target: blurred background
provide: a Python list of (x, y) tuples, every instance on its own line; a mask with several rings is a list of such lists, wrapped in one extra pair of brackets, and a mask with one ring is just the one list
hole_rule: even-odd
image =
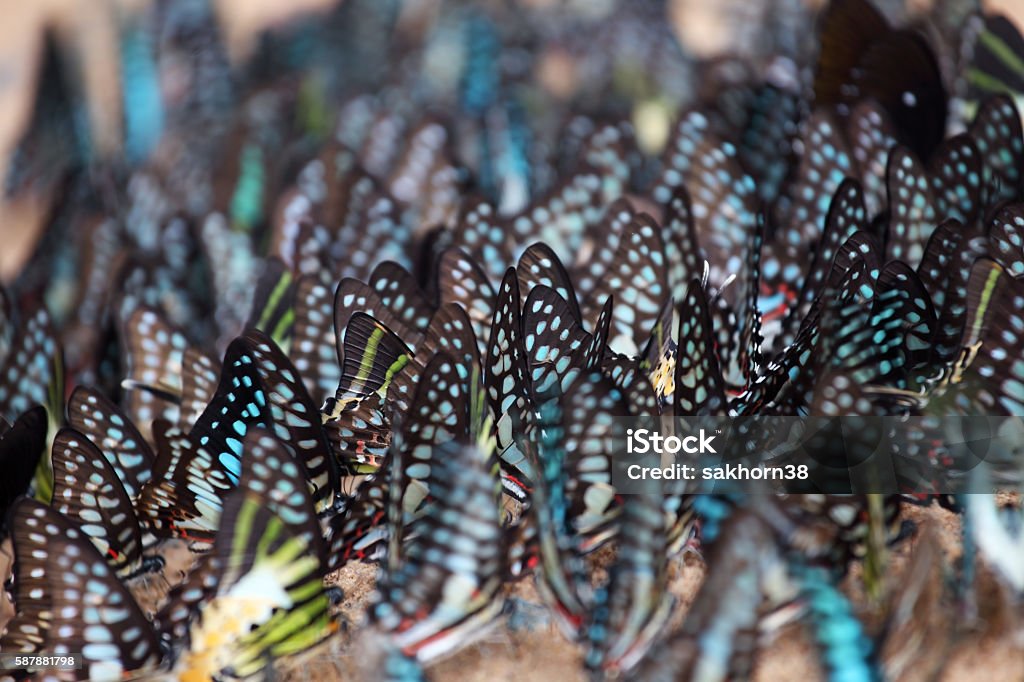
[[(101, 154), (117, 147), (120, 133), (120, 107), (116, 25), (118, 16), (145, 11), (150, 0), (0, 0), (0, 172), (5, 175), (11, 154), (30, 119), (44, 26), (53, 26), (80, 69), (89, 105), (89, 122), (96, 150)], [(763, 24), (774, 3), (745, 0), (667, 0), (673, 28), (689, 54), (711, 60), (750, 43)], [(285, 24), (299, 16), (327, 11), (339, 0), (213, 0), (231, 60), (239, 65), (251, 54), (260, 31)], [(12, 200), (0, 199), (0, 281), (9, 281), (17, 272), (35, 241), (50, 198), (29, 193)], [(982, 4), (988, 12), (1002, 12), (1019, 25), (1024, 24), (1024, 0), (990, 0)], [(587, 6), (583, 11), (600, 11), (606, 0), (517, 0), (525, 5), (542, 6), (559, 2)], [(930, 3), (955, 0), (908, 0), (904, 9), (908, 15), (927, 10)], [(417, 0), (408, 4), (427, 12), (442, 0)], [(802, 0), (812, 8), (822, 4), (824, 0)], [(481, 0), (481, 4), (506, 0)]]

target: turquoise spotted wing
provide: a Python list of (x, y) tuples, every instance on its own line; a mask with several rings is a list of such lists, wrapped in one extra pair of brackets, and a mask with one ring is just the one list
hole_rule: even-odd
[(703, 414), (716, 414), (725, 409), (725, 385), (713, 346), (711, 321), (703, 288), (698, 280), (693, 280), (680, 306), (677, 356), (675, 367), (673, 399), (675, 416), (685, 416)]
[(1024, 185), (1024, 141), (1020, 113), (1014, 100), (1005, 95), (997, 95), (985, 99), (968, 129), (983, 159), (983, 187), (989, 195), (989, 201), (1013, 200), (1019, 197)]
[(615, 295), (615, 305), (612, 312), (612, 330), (609, 344), (612, 349), (630, 355), (638, 355), (642, 344), (658, 321), (664, 302), (669, 298), (667, 267), (660, 231), (654, 219), (642, 214), (632, 219), (623, 235), (622, 240), (605, 275), (588, 295), (588, 309), (593, 309), (609, 295)]
[(378, 594), (371, 608), (371, 620), (390, 634), (396, 644), (422, 661), (427, 661), (462, 646), (496, 618), (504, 601), (501, 589), (505, 568), (498, 504), (500, 485), (484, 453), (474, 446), (452, 441), (441, 446), (433, 458), (439, 465), (430, 467), (429, 487), (435, 500), (418, 523), (422, 532), (404, 546), (400, 561), (378, 582)]
[(441, 256), (438, 266), (438, 278), (439, 298), (440, 304), (453, 303), (461, 305), (467, 312), (475, 334), (481, 356), (486, 352), (486, 347), (490, 332), (490, 326), (494, 315), (496, 295), (493, 287), (482, 269), (466, 252), (459, 249), (447, 249)]
[(537, 285), (530, 291), (523, 308), (523, 345), (529, 365), (530, 383), (539, 391), (547, 390), (549, 381), (558, 381), (566, 389), (585, 362), (585, 353), (591, 342), (591, 336), (582, 329), (570, 306), (557, 291), (544, 285)]
[(522, 327), (518, 278), (514, 268), (509, 268), (500, 286), (486, 354), (483, 360), (484, 387), (497, 441), (498, 454), (506, 471), (506, 488), (511, 494), (519, 496), (522, 487), (529, 487), (535, 476), (528, 460), (525, 456), (523, 442), (531, 421), (532, 412), (530, 374)]
[(313, 402), (292, 363), (270, 337), (256, 330), (250, 330), (244, 337), (248, 351), (253, 357), (267, 403), (271, 429), (276, 437), (289, 444), (304, 469), (306, 479), (312, 489), (312, 499), (318, 511), (331, 506), (338, 486), (338, 470), (322, 425), (320, 413)]
[(623, 235), (636, 212), (630, 202), (623, 198), (613, 202), (605, 209), (600, 220), (588, 226), (583, 236), (580, 250), (574, 256), (572, 275), (580, 299), (588, 316), (594, 312), (587, 305), (594, 290), (613, 262)]
[(680, 185), (672, 193), (665, 207), (665, 211), (661, 226), (661, 234), (668, 266), (668, 277), (671, 294), (674, 300), (681, 301), (685, 295), (687, 286), (693, 277), (702, 277), (705, 263), (698, 241), (694, 223), (692, 203), (685, 185)]
[(469, 397), (455, 361), (445, 353), (437, 353), (428, 362), (417, 385), (411, 406), (392, 441), (389, 484), (389, 565), (393, 570), (401, 560), (403, 539), (407, 533), (414, 532), (424, 505), (436, 502), (436, 492), (430, 489), (430, 482), (437, 473), (432, 471), (439, 463), (433, 459), (437, 446), (452, 441), (465, 441), (469, 435)]
[(990, 249), (994, 260), (1002, 266), (1012, 276), (1019, 279), (1024, 277), (1024, 204), (1016, 204), (1003, 207), (990, 223), (989, 230)]
[(538, 242), (529, 246), (520, 257), (516, 268), (519, 279), (520, 292), (528, 298), (534, 286), (541, 285), (551, 288), (565, 301), (577, 323), (582, 323), (582, 316), (571, 277), (565, 267), (551, 248), (542, 242)]

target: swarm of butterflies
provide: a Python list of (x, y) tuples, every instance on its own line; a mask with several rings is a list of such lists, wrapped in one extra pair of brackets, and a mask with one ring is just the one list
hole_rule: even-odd
[[(627, 496), (611, 480), (625, 417), (839, 416), (1024, 415), (1024, 41), (1014, 24), (967, 1), (936, 2), (926, 15), (863, 0), (833, 0), (817, 12), (798, 0), (768, 0), (767, 23), (739, 57), (695, 58), (674, 35), (662, 0), (551, 3), (357, 0), (265, 30), (248, 60), (231, 62), (209, 0), (159, 0), (141, 11), (116, 10), (123, 141), (116, 153), (98, 148), (89, 131), (84, 78), (65, 39), (44, 35), (34, 112), (7, 170), (7, 197), (41, 196), (50, 207), (34, 253), (0, 295), (0, 537), (10, 570), (0, 613), (0, 653), (81, 654), (80, 668), (0, 670), (14, 679), (298, 679), (313, 666), (345, 679), (429, 680), (432, 664), (503, 628), (548, 626), (580, 651), (580, 673), (593, 679), (738, 680), (750, 678), (764, 646), (786, 624), (807, 628), (827, 680), (934, 679), (952, 645), (979, 613), (979, 574), (992, 575), (1022, 628), (1024, 518), (1016, 495), (949, 495), (937, 482), (951, 458), (931, 432), (900, 446), (900, 494), (698, 494), (682, 481)], [(953, 561), (901, 511), (935, 503), (959, 515), (963, 554)], [(347, 596), (331, 577), (361, 561), (378, 566), (375, 591), (358, 619), (342, 615)], [(707, 577), (686, 609), (669, 587), (684, 556), (704, 561)], [(974, 471), (990, 488), (1012, 491), (1024, 484), (1024, 466)], [(868, 621), (839, 583), (854, 572), (881, 616)], [(885, 581), (893, 549), (917, 534), (901, 586)], [(365, 671), (330, 663), (355, 657)], [(927, 631), (935, 610), (944, 629)]]

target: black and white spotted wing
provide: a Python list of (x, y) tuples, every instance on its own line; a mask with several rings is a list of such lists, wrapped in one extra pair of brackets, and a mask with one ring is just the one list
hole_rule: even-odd
[(142, 532), (131, 499), (102, 451), (83, 434), (72, 428), (63, 428), (55, 436), (53, 448), (54, 493), (52, 507), (76, 522), (82, 532), (89, 537), (117, 575), (128, 575), (138, 567), (142, 558)]
[(150, 446), (124, 412), (99, 392), (89, 387), (79, 386), (71, 395), (67, 408), (69, 425), (85, 436), (103, 452), (104, 456), (131, 499), (136, 497), (147, 482), (152, 478), (155, 456)]
[[(20, 610), (4, 639), (16, 638), (28, 628), (37, 630), (40, 645), (36, 650), (52, 655), (77, 653), (82, 655), (83, 665), (69, 676), (74, 680), (119, 679), (129, 672), (138, 674), (154, 670), (161, 660), (162, 652), (155, 632), (134, 600), (96, 549), (59, 513), (27, 498), (14, 509), (15, 528), (16, 578)], [(38, 588), (44, 593), (38, 600), (32, 598)]]

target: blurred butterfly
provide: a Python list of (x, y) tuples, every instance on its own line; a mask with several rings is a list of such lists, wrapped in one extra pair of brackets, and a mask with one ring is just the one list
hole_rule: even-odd
[(858, 101), (868, 98), (878, 101), (888, 113), (895, 127), (898, 141), (908, 145), (920, 158), (927, 160), (945, 134), (948, 98), (935, 54), (922, 36), (909, 29), (893, 29), (869, 0), (832, 0), (821, 17), (820, 39), (821, 43), (814, 82), (815, 104), (832, 107), (844, 119)]
[(58, 39), (56, 31), (52, 27), (43, 32), (37, 82), (30, 124), (15, 148), (5, 179), (5, 194), (10, 197), (30, 189), (42, 193), (50, 190), (69, 173), (81, 170), (90, 158), (90, 137), (84, 98), (80, 90), (80, 82), (69, 73), (72, 60)]
[(486, 454), (473, 445), (450, 441), (437, 447), (437, 467), (432, 466), (427, 480), (433, 501), (417, 524), (422, 533), (401, 547), (400, 556), (388, 558), (389, 569), (383, 574), (371, 612), (371, 621), (385, 632), (397, 647), (425, 662), (464, 645), (483, 632), (501, 611), (503, 602), (501, 586), (505, 572), (498, 503), (500, 488), (497, 478), (488, 465)]

